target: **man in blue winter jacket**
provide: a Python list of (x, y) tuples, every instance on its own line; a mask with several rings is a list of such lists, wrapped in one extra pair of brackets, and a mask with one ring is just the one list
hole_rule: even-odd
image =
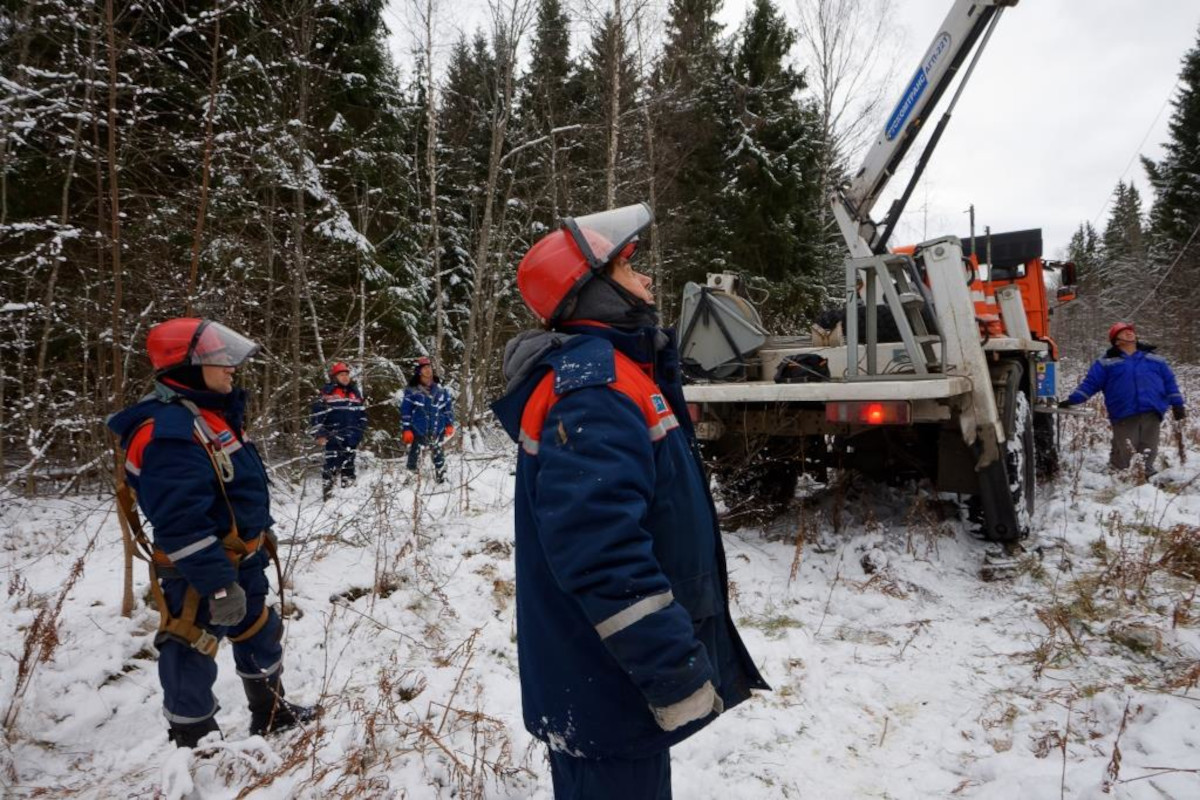
[(1143, 456), (1146, 474), (1153, 474), (1159, 445), (1161, 419), (1169, 407), (1175, 420), (1180, 421), (1186, 417), (1184, 400), (1174, 375), (1164, 358), (1156, 354), (1154, 346), (1139, 343), (1134, 324), (1120, 321), (1109, 329), (1110, 349), (1093, 363), (1081, 384), (1059, 407), (1069, 407), (1085, 402), (1098, 391), (1103, 393), (1108, 414), (1112, 424), (1113, 436), (1110, 463), (1116, 469), (1127, 469), (1135, 453)]
[(438, 483), (445, 482), (445, 461), (442, 446), (443, 440), (451, 438), (454, 432), (453, 398), (449, 390), (443, 387), (439, 376), (435, 373), (430, 358), (422, 356), (416, 359), (400, 405), (402, 434), (403, 442), (409, 446), (406, 467), (411, 472), (417, 471), (421, 449), (428, 449), (431, 453), (435, 469), (435, 478)]
[(219, 730), (215, 716), (220, 707), (212, 691), (217, 675), (216, 653), (221, 638), (231, 641), (236, 672), (241, 677), (251, 713), (250, 732), (257, 735), (284, 729), (315, 717), (315, 710), (283, 701), (281, 619), (266, 603), (269, 585), (264, 569), (274, 551), (267, 476), (258, 452), (243, 430), (245, 391), (234, 387), (234, 370), (258, 349), (258, 345), (215, 321), (183, 317), (156, 325), (149, 331), (146, 346), (156, 377), (153, 393), (107, 420), (126, 453), (125, 478), (153, 532), (153, 574), (162, 583), (151, 587), (162, 618), (155, 643), (170, 740), (180, 747), (194, 747), (206, 734)]
[(634, 271), (630, 263), (638, 235), (650, 223), (650, 210), (642, 204), (572, 219), (534, 244), (519, 265), (517, 279), (522, 298), (547, 329), (523, 333), (507, 344), (504, 367), (509, 390), (492, 408), (519, 447), (515, 498), (517, 640), (524, 720), (527, 730), (547, 744), (556, 798), (658, 800), (671, 797), (669, 749), (766, 685), (734, 628), (728, 604), (728, 576), (720, 532), (681, 389), (679, 360), (673, 334), (660, 328), (648, 277)]
[(324, 500), (329, 500), (336, 481), (344, 486), (353, 484), (356, 478), (356, 449), (365, 431), (367, 419), (363, 395), (351, 376), (349, 366), (343, 362), (337, 362), (330, 368), (330, 382), (323, 387), (311, 413), (311, 429), (318, 444), (324, 448), (325, 456), (322, 474)]

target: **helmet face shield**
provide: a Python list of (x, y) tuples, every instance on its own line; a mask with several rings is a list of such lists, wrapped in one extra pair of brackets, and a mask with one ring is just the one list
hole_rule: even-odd
[(563, 224), (588, 262), (591, 270), (599, 270), (619, 255), (629, 257), (633, 255), (639, 234), (647, 228), (652, 220), (652, 213), (645, 203), (632, 205), (578, 217), (564, 219)]
[(210, 320), (204, 320), (197, 328), (188, 349), (187, 362), (192, 365), (236, 367), (242, 364), (261, 348), (258, 344), (221, 324)]

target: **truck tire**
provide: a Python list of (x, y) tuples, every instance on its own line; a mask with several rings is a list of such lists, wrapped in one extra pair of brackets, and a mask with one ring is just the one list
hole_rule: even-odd
[(979, 473), (980, 493), (971, 503), (973, 515), (981, 520), (984, 539), (1010, 544), (1029, 536), (1036, 492), (1034, 423), (1032, 409), (1022, 385), (1023, 367), (1019, 362), (1009, 361), (1002, 364), (994, 380), (1006, 441), (1003, 445), (1003, 457)]
[(716, 484), (716, 496), (724, 502), (727, 510), (726, 523), (735, 526), (768, 522), (786, 511), (794, 497), (803, 465), (796, 450), (798, 446), (796, 438), (762, 436), (733, 433), (703, 446), (703, 455)]
[(1048, 481), (1056, 476), (1059, 470), (1059, 457), (1056, 432), (1056, 418), (1050, 414), (1034, 414), (1034, 427), (1035, 463), (1037, 479), (1041, 482)]

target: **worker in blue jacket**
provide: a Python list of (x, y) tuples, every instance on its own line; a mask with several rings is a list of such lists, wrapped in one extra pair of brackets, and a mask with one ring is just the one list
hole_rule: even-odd
[(492, 407), (510, 436), (519, 443), (515, 516), (517, 646), (524, 718), (528, 731), (548, 745), (555, 798), (658, 800), (671, 797), (669, 749), (766, 685), (740, 639), (730, 616), (727, 567), (716, 515), (682, 395), (678, 354), (672, 334), (660, 328), (648, 277), (634, 271), (628, 260), (651, 216), (644, 204), (573, 219), (535, 244), (520, 263), (516, 279), (524, 301), (548, 328), (521, 334), (507, 345), (504, 366), (509, 391)]
[(1097, 392), (1102, 392), (1114, 435), (1109, 463), (1116, 469), (1128, 469), (1134, 454), (1143, 455), (1146, 474), (1153, 474), (1159, 445), (1161, 420), (1169, 407), (1175, 420), (1180, 421), (1186, 417), (1184, 399), (1172, 370), (1162, 356), (1155, 354), (1155, 346), (1139, 343), (1134, 324), (1120, 321), (1109, 329), (1110, 349), (1093, 363), (1081, 384), (1059, 407), (1068, 407), (1084, 403)]
[[(146, 346), (157, 377), (152, 394), (107, 420), (126, 453), (125, 477), (145, 518), (153, 525), (152, 588), (161, 618), (155, 643), (170, 739), (179, 747), (193, 747), (209, 732), (220, 730), (215, 719), (219, 706), (212, 690), (217, 674), (216, 654), (220, 638), (231, 641), (234, 661), (249, 703), (252, 735), (282, 730), (315, 717), (316, 710), (283, 701), (281, 620), (265, 601), (270, 586), (264, 569), (274, 551), (266, 471), (256, 450), (243, 431), (245, 392), (233, 386), (234, 369), (259, 349), (256, 344), (217, 322), (183, 317), (154, 326), (148, 334)], [(141, 526), (129, 503), (123, 513)]]
[(323, 498), (329, 500), (336, 481), (343, 486), (352, 485), (356, 478), (356, 450), (366, 429), (367, 419), (364, 399), (361, 391), (352, 378), (349, 366), (343, 362), (337, 362), (330, 369), (330, 382), (325, 385), (311, 409), (311, 429), (316, 442), (325, 449), (325, 458), (322, 474)]
[(442, 384), (440, 378), (434, 371), (431, 360), (427, 357), (420, 357), (415, 360), (400, 406), (402, 435), (403, 442), (409, 446), (406, 466), (411, 473), (417, 470), (422, 449), (430, 450), (435, 469), (435, 476), (438, 483), (445, 482), (445, 461), (442, 443), (454, 435), (453, 395)]

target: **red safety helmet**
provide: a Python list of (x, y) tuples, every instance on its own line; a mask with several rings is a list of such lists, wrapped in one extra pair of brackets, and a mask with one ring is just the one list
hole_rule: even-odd
[(1108, 332), (1108, 336), (1110, 343), (1115, 343), (1117, 337), (1123, 330), (1128, 330), (1136, 332), (1135, 326), (1131, 323), (1127, 322), (1117, 322), (1111, 326)]
[(330, 378), (335, 379), (338, 374), (343, 372), (350, 373), (351, 371), (349, 366), (345, 363), (340, 361), (333, 364), (329, 371)]
[(258, 344), (215, 321), (196, 318), (177, 318), (156, 325), (149, 330), (146, 342), (147, 353), (155, 370), (159, 374), (175, 367), (185, 365), (238, 366), (257, 352), (260, 348)]
[(431, 366), (432, 363), (430, 358), (426, 356), (422, 356), (415, 359), (414, 364), (418, 369), (425, 366)]
[(565, 218), (561, 228), (545, 236), (533, 245), (520, 262), (517, 272), (517, 284), (523, 299), (532, 312), (546, 323), (555, 323), (565, 311), (569, 302), (590, 279), (618, 256), (630, 259), (636, 251), (638, 234), (649, 225), (652, 218), (650, 208), (643, 203), (576, 218)]

